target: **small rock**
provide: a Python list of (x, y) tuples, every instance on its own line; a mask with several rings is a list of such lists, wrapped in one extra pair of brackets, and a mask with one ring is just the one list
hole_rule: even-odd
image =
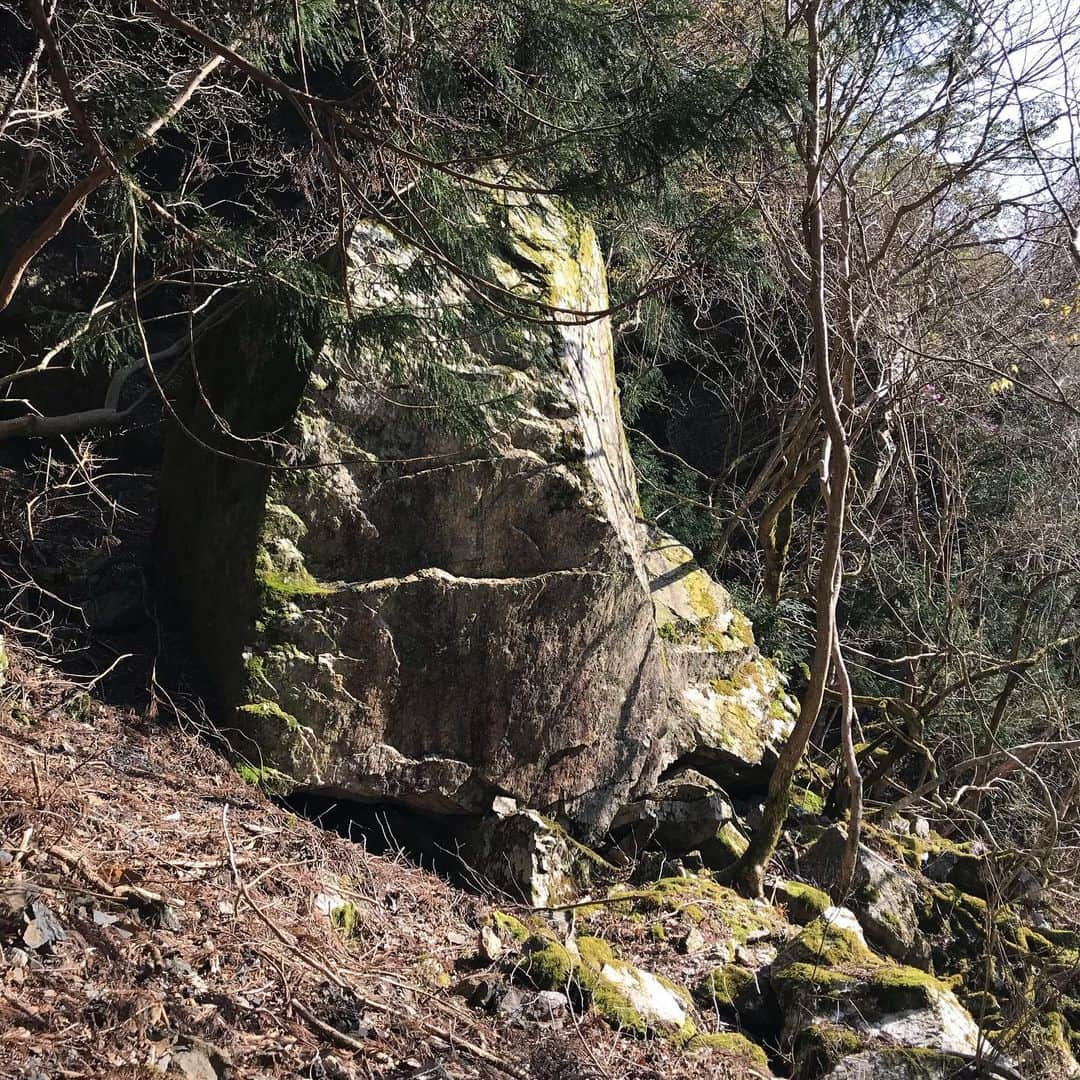
[(173, 908), (163, 901), (155, 900), (143, 903), (139, 909), (139, 915), (142, 922), (146, 927), (153, 929), (162, 929), (177, 932), (182, 928)]
[(678, 875), (682, 866), (681, 862), (670, 858), (662, 852), (648, 851), (641, 855), (631, 879), (634, 884), (645, 884), (661, 880), (662, 878)]
[(525, 1004), (523, 1011), (534, 1020), (545, 1023), (555, 1021), (568, 1014), (572, 1008), (569, 998), (564, 992), (546, 990), (539, 992)]
[(45, 948), (65, 939), (66, 935), (61, 925), (49, 909), (39, 901), (35, 901), (31, 909), (33, 913), (29, 919), (23, 933), (23, 941), (29, 948), (37, 950)]
[(952, 884), (963, 892), (985, 899), (992, 881), (992, 875), (984, 853), (980, 852), (946, 851), (928, 860), (922, 872), (932, 881)]
[(506, 1016), (515, 1015), (521, 1011), (524, 1003), (525, 997), (521, 990), (510, 985), (498, 998), (495, 1008), (497, 1013)]
[(705, 937), (696, 926), (692, 926), (685, 935), (680, 938), (677, 943), (678, 952), (688, 955), (695, 955), (703, 951), (708, 946)]
[(479, 946), (481, 957), (490, 962), (496, 962), (505, 953), (505, 947), (500, 937), (490, 925), (485, 924), (481, 927), (479, 935)]
[(659, 981), (655, 975), (629, 964), (610, 964), (604, 964), (600, 972), (601, 979), (620, 992), (649, 1025), (662, 1028), (679, 1029), (685, 1024), (687, 1017), (685, 1004), (679, 995)]
[(490, 1008), (500, 996), (505, 994), (507, 989), (506, 983), (502, 979), (495, 977), (476, 975), (471, 975), (460, 980), (453, 988), (453, 993), (464, 998), (471, 1007), (482, 1009)]
[(183, 1076), (188, 1080), (218, 1080), (218, 1075), (207, 1053), (199, 1048), (192, 1048), (178, 1051), (173, 1053), (170, 1058), (169, 1071), (177, 1073)]

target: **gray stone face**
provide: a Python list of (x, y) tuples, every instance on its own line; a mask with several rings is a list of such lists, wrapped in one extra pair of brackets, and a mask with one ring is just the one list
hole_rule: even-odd
[(653, 843), (670, 854), (678, 855), (692, 850), (713, 839), (722, 825), (732, 820), (735, 812), (717, 783), (695, 771), (686, 769), (679, 771), (661, 782), (646, 798), (629, 803), (620, 810), (609, 827), (623, 850), (632, 855)]
[[(406, 311), (423, 329), (399, 345), (312, 343), (315, 361), (301, 371), (281, 343), (314, 331), (301, 325), (269, 337), (253, 311), (240, 310), (198, 358), (201, 386), (177, 406), (190, 434), (227, 453), (214, 455), (180, 431), (170, 441), (162, 478), (159, 573), (163, 594), (204, 671), (217, 709), (239, 733), (235, 745), (286, 788), (317, 789), (338, 797), (398, 803), (423, 812), (482, 815), (500, 795), (600, 833), (620, 806), (649, 792), (663, 769), (688, 755), (701, 755), (705, 773), (758, 768), (790, 725), (792, 708), (776, 671), (756, 653), (749, 624), (674, 540), (649, 534), (637, 519), (637, 492), (619, 415), (609, 321), (565, 314), (603, 310), (608, 303), (603, 263), (593, 230), (565, 205), (542, 197), (494, 196), (482, 229), (491, 246), (490, 271), (504, 289), (563, 311), (557, 319), (505, 326), (444, 273), (429, 269), (423, 288), (405, 283), (421, 257), (377, 225), (359, 226), (349, 248), (348, 274), (356, 312)], [(434, 360), (475, 391), (478, 431), (465, 431), (434, 415), (418, 385)], [(222, 437), (202, 395), (237, 436), (275, 434), (271, 469), (264, 442), (234, 443)], [(513, 400), (509, 417), (493, 404)], [(444, 322), (459, 328), (451, 346)]]
[(832, 1070), (827, 1075), (826, 1080), (944, 1080), (963, 1075), (967, 1064), (967, 1058), (944, 1054), (924, 1053), (917, 1056), (908, 1051), (887, 1049), (866, 1051), (846, 1057)]

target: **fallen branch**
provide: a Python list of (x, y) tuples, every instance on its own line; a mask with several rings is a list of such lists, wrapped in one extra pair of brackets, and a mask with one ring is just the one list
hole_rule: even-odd
[(183, 901), (177, 898), (167, 899), (159, 893), (136, 886), (113, 886), (88, 866), (83, 857), (58, 844), (48, 849), (46, 854), (63, 864), (70, 871), (77, 871), (96, 888), (108, 897), (125, 903), (133, 899), (141, 903), (166, 904), (176, 907), (183, 907)]

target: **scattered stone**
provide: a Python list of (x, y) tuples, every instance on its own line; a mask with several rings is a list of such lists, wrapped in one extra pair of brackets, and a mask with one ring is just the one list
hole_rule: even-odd
[(650, 1026), (677, 1030), (683, 1027), (688, 1018), (684, 1000), (674, 991), (663, 983), (653, 974), (627, 963), (611, 963), (603, 964), (600, 973), (600, 980), (625, 996), (632, 1008), (638, 1012)]
[(37, 889), (27, 883), (13, 882), (0, 890), (0, 930), (10, 941), (19, 940), (29, 949), (36, 951), (46, 949), (65, 939), (66, 933), (60, 921), (42, 899)]
[(481, 927), (479, 934), (479, 949), (481, 957), (489, 962), (497, 962), (505, 951), (505, 946), (500, 936), (492, 926), (486, 924)]
[(164, 901), (154, 900), (141, 903), (138, 910), (139, 917), (145, 926), (152, 929), (163, 929), (175, 932), (180, 931), (181, 927), (179, 920), (173, 907)]
[(682, 873), (682, 864), (680, 860), (674, 859), (662, 852), (654, 851), (646, 851), (640, 856), (630, 880), (635, 884), (645, 884), (655, 882), (667, 877)]
[(452, 992), (456, 995), (464, 998), (471, 1007), (479, 1009), (491, 1009), (506, 993), (508, 988), (505, 980), (497, 976), (483, 975), (470, 975), (459, 981), (453, 988)]
[(173, 1052), (170, 1057), (169, 1071), (183, 1076), (188, 1080), (219, 1080), (217, 1072), (212, 1065), (209, 1057), (202, 1049), (192, 1048)]
[(522, 1011), (537, 1022), (550, 1023), (563, 1019), (571, 1012), (571, 1003), (565, 992), (549, 990), (543, 990), (525, 1001)]
[(704, 951), (708, 944), (704, 936), (697, 926), (691, 926), (685, 934), (677, 941), (676, 946), (679, 952), (686, 955), (695, 955)]

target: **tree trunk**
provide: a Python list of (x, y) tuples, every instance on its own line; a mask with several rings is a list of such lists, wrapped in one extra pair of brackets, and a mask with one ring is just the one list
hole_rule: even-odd
[(810, 268), (806, 300), (812, 326), (811, 346), (816, 378), (818, 405), (827, 429), (820, 462), (826, 509), (823, 551), (817, 579), (815, 647), (810, 680), (804, 693), (799, 719), (781, 754), (770, 779), (762, 820), (734, 871), (735, 881), (751, 895), (763, 895), (765, 870), (775, 850), (789, 809), (791, 785), (819, 716), (830, 673), (836, 635), (836, 612), (842, 577), (841, 551), (846, 513), (850, 450), (834, 390), (830, 351), (830, 330), (825, 287), (825, 250), (822, 170), (824, 162), (821, 133), (822, 57), (819, 36), (820, 0), (810, 0), (804, 13), (807, 30), (807, 92), (808, 104), (805, 146), (806, 192), (804, 204), (805, 242)]

